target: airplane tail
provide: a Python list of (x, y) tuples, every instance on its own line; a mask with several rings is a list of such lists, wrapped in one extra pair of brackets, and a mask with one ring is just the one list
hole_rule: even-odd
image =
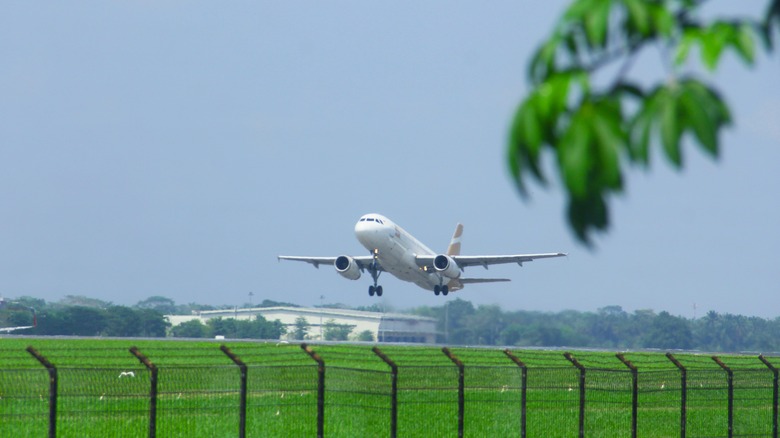
[(460, 255), (461, 247), (461, 238), (463, 231), (463, 224), (458, 223), (450, 243), (447, 250), (447, 255)]

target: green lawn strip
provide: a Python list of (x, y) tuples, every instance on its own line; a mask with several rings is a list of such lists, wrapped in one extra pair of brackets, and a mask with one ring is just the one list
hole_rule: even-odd
[[(24, 348), (31, 344), (59, 368), (58, 436), (134, 436), (145, 436), (148, 425), (150, 373), (128, 350), (136, 345), (159, 369), (158, 432), (161, 436), (233, 436), (238, 429), (240, 370), (218, 347), (224, 343), (248, 365), (247, 427), (249, 436), (310, 436), (316, 433), (317, 364), (298, 345), (280, 342), (136, 340), (118, 339), (9, 338), (0, 338), (0, 436), (44, 436), (48, 409), (48, 373)], [(311, 344), (326, 363), (326, 433), (337, 437), (387, 433), (390, 422), (390, 369), (367, 345)], [(451, 436), (457, 432), (458, 369), (437, 347), (382, 345), (378, 348), (398, 364), (399, 436)], [(458, 347), (450, 350), (465, 364), (465, 427), (467, 435), (517, 436), (520, 429), (520, 369), (499, 349)], [(511, 350), (527, 367), (527, 436), (575, 436), (578, 428), (579, 372), (563, 355), (564, 350)], [(625, 436), (630, 424), (631, 374), (612, 352), (570, 351), (586, 368), (586, 436)], [(640, 436), (679, 436), (681, 389), (680, 371), (660, 352), (627, 352), (624, 356), (638, 368), (639, 399), (638, 426)], [(690, 436), (725, 435), (727, 423), (728, 374), (707, 354), (673, 353), (687, 369), (687, 428)], [(720, 355), (719, 359), (734, 370), (734, 434), (764, 436), (771, 434), (772, 372), (754, 355)], [(778, 367), (780, 357), (766, 358)]]

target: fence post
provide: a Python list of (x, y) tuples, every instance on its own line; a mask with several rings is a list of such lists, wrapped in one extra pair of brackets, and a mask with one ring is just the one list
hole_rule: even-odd
[(773, 427), (772, 438), (778, 438), (778, 397), (779, 393), (778, 382), (778, 369), (766, 359), (762, 354), (757, 357), (772, 371), (773, 375)]
[(240, 373), (240, 395), (239, 418), (239, 438), (245, 438), (246, 434), (246, 413), (247, 391), (248, 368), (246, 364), (227, 347), (226, 345), (222, 344), (219, 349), (225, 354), (239, 367)]
[(458, 437), (463, 438), (464, 430), (465, 399), (465, 390), (464, 365), (447, 347), (443, 347), (442, 352), (457, 366), (459, 371), (458, 382)]
[(686, 434), (687, 400), (687, 370), (671, 353), (667, 352), (666, 357), (680, 370), (681, 376), (681, 415), (680, 434), (681, 438), (685, 438)]
[(391, 434), (391, 438), (395, 438), (397, 435), (397, 376), (398, 372), (397, 365), (376, 346), (373, 346), (372, 351), (384, 361), (391, 369)]
[(616, 357), (631, 370), (632, 380), (632, 410), (631, 433), (632, 438), (636, 438), (637, 434), (637, 425), (638, 403), (638, 371), (637, 367), (624, 357), (623, 353), (617, 353)]
[(58, 375), (56, 367), (31, 346), (28, 346), (26, 350), (46, 368), (49, 374), (50, 381), (49, 390), (49, 429), (48, 434), (49, 438), (56, 438), (56, 421), (57, 399)]
[(324, 413), (325, 391), (325, 364), (322, 358), (305, 343), (303, 343), (299, 346), (318, 364), (318, 383), (317, 406), (317, 438), (323, 438), (324, 432)]
[(585, 403), (586, 399), (585, 395), (586, 383), (586, 370), (584, 366), (575, 359), (571, 353), (565, 351), (564, 357), (572, 363), (580, 371), (579, 388), (579, 437), (582, 438), (585, 436)]
[(526, 410), (527, 402), (526, 404), (527, 372), (527, 366), (521, 360), (511, 353), (509, 349), (505, 349), (504, 352), (513, 362), (521, 368), (521, 438), (526, 438)]
[(149, 420), (149, 438), (155, 438), (156, 434), (156, 419), (158, 372), (157, 368), (146, 356), (141, 353), (137, 347), (133, 346), (129, 350), (141, 363), (147, 367), (151, 374), (150, 385), (150, 397)]
[(733, 377), (733, 371), (724, 363), (716, 356), (712, 356), (712, 358), (721, 368), (725, 370), (727, 374), (728, 394), (728, 437), (731, 438), (733, 435), (733, 400), (734, 396)]

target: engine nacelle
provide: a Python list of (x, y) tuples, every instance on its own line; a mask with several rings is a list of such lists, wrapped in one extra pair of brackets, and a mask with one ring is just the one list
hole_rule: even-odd
[(343, 255), (336, 258), (334, 265), (337, 272), (344, 277), (351, 280), (356, 280), (360, 278), (361, 274), (360, 269), (354, 259), (348, 256), (343, 256)]
[(455, 279), (460, 277), (461, 271), (456, 262), (450, 257), (448, 255), (440, 254), (435, 257), (433, 263), (435, 270), (444, 276), (451, 279)]

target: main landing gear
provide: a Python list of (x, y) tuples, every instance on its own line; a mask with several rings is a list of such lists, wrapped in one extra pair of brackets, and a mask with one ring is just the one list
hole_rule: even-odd
[(373, 257), (373, 261), (367, 268), (373, 280), (373, 285), (369, 286), (368, 290), (369, 296), (374, 296), (381, 297), (383, 293), (383, 289), (382, 286), (377, 284), (378, 279), (382, 271), (381, 270), (377, 261), (378, 254), (378, 250), (372, 251)]
[(381, 285), (376, 285), (378, 286), (371, 285), (368, 290), (369, 296), (374, 296), (376, 293), (376, 296), (381, 297), (383, 293), (383, 289)]
[(449, 292), (448, 286), (446, 285), (435, 285), (434, 288), (434, 293), (437, 297), (440, 293), (444, 296), (447, 296)]

